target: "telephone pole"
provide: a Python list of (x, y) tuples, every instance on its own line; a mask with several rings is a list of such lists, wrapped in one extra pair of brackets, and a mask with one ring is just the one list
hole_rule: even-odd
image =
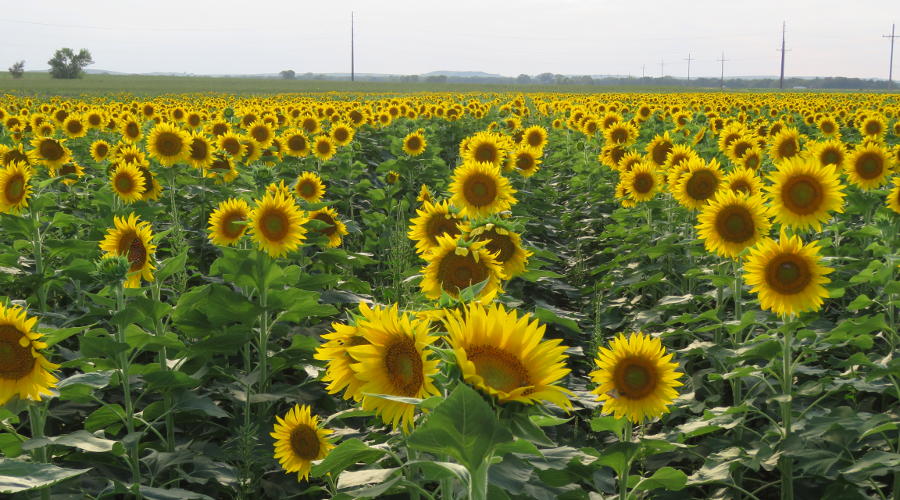
[(721, 58), (718, 60), (721, 64), (721, 70), (720, 89), (724, 91), (724, 64), (727, 60), (724, 56), (724, 52), (723, 50)]
[(664, 60), (661, 60), (660, 65), (661, 70), (660, 71), (660, 78), (663, 78), (664, 76)]
[(890, 52), (889, 75), (888, 84), (888, 88), (893, 88), (892, 75), (893, 55), (894, 43), (894, 39), (898, 37), (898, 35), (895, 35), (895, 24), (892, 24), (892, 28), (891, 35), (883, 35), (883, 38), (889, 38), (891, 46)]
[(646, 77), (645, 70), (645, 64), (642, 64), (642, 79)]
[(780, 51), (781, 53), (781, 62), (780, 79), (779, 88), (783, 90), (784, 78), (785, 53), (786, 50), (785, 47), (785, 42), (786, 22), (783, 22), (782, 42)]
[(691, 61), (697, 59), (692, 59), (691, 55), (689, 52), (688, 58), (684, 59), (687, 61), (687, 80), (689, 83), (690, 79), (690, 69)]
[(354, 13), (355, 12), (351, 11), (351, 82), (355, 81), (355, 54), (354, 31)]

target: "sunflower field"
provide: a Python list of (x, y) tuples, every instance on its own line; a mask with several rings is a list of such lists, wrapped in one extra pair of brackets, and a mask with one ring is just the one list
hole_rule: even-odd
[(652, 94), (334, 93), (243, 96), (210, 93), (135, 97), (121, 94), (72, 98), (0, 95), (0, 492), (7, 498), (131, 498), (166, 499), (253, 498), (574, 499), (795, 498), (900, 500), (900, 99), (890, 94), (656, 93)]

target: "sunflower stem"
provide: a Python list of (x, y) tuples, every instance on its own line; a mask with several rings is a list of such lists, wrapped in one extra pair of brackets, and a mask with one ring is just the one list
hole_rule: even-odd
[(39, 304), (39, 312), (43, 313), (47, 310), (44, 276), (42, 240), (42, 236), (40, 233), (40, 226), (39, 215), (33, 206), (29, 213), (32, 223), (32, 243), (34, 255), (34, 272), (38, 279), (36, 292)]
[[(129, 447), (128, 460), (132, 476), (132, 487), (137, 498), (141, 500), (142, 496), (140, 489), (140, 472), (139, 451), (140, 441), (139, 436), (135, 436), (134, 409), (129, 378), (130, 361), (129, 356), (129, 350), (124, 350), (118, 354), (120, 375), (123, 392), (125, 419), (127, 434), (126, 438), (134, 441)], [(116, 315), (125, 309), (124, 285), (120, 283), (115, 286), (116, 304)], [(117, 341), (122, 344), (127, 344), (124, 325), (117, 323), (116, 328)]]
[[(619, 500), (626, 500), (628, 493), (628, 478), (631, 462), (630, 458), (623, 463), (622, 469), (619, 472)], [(633, 424), (626, 418), (624, 427), (623, 428), (622, 442), (627, 444), (632, 441)]]
[[(782, 400), (780, 405), (782, 414), (783, 432), (782, 448), (786, 446), (791, 433), (792, 421), (792, 382), (793, 376), (792, 343), (793, 332), (792, 317), (784, 319), (783, 360), (782, 387)], [(780, 459), (781, 479), (781, 500), (793, 500), (794, 496), (793, 485), (793, 462), (791, 457), (786, 455), (782, 449), (783, 453)]]
[(476, 470), (470, 470), (469, 493), (469, 500), (488, 500), (488, 472), (492, 459), (491, 453), (488, 455)]
[(258, 278), (257, 282), (260, 304), (262, 310), (259, 319), (260, 323), (257, 349), (259, 357), (258, 367), (259, 369), (258, 393), (265, 393), (267, 389), (267, 350), (269, 331), (269, 318), (267, 301), (268, 291), (268, 284), (266, 278), (265, 259), (268, 258), (264, 253), (257, 251), (257, 266)]
[[(39, 404), (28, 404), (29, 422), (33, 439), (38, 440), (44, 437), (45, 424), (46, 418), (45, 403), (41, 402)], [(47, 445), (35, 449), (32, 455), (32, 459), (37, 462), (44, 463), (48, 463)], [(52, 486), (47, 487), (40, 489), (40, 495), (42, 500), (49, 500)]]
[[(165, 413), (166, 441), (165, 445), (168, 452), (174, 452), (174, 426), (173, 403), (172, 395), (170, 391), (166, 390), (163, 395), (164, 413)], [(158, 355), (158, 359), (160, 367), (163, 372), (168, 371), (167, 358), (167, 349), (163, 345)], [(155, 281), (152, 287), (152, 294), (154, 302), (161, 303), (161, 282)], [(155, 335), (160, 338), (165, 335), (164, 326), (159, 318), (154, 318)]]

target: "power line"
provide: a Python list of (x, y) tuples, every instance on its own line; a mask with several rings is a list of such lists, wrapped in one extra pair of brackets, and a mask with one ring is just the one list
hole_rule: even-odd
[(721, 58), (717, 60), (722, 63), (721, 64), (721, 69), (720, 86), (721, 90), (724, 90), (724, 64), (727, 60), (728, 61), (725, 57), (724, 51), (723, 50)]
[(890, 52), (889, 75), (888, 84), (888, 88), (893, 88), (892, 75), (893, 56), (894, 40), (899, 35), (895, 35), (895, 24), (892, 24), (892, 28), (891, 35), (883, 35), (882, 38), (889, 38), (891, 46)]
[(691, 54), (689, 53), (687, 58), (685, 59), (687, 62), (687, 81), (690, 81), (690, 69), (691, 61), (693, 60), (697, 60), (691, 58)]

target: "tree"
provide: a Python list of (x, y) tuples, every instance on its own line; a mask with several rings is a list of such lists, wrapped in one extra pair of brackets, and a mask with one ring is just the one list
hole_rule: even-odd
[(516, 82), (519, 84), (530, 84), (531, 82), (531, 78), (529, 75), (525, 74), (521, 74), (516, 78)]
[(14, 79), (22, 78), (24, 74), (24, 65), (26, 61), (22, 60), (15, 63), (10, 67), (9, 66), (8, 70)]
[(51, 68), (50, 72), (53, 78), (68, 79), (80, 78), (83, 72), (83, 68), (94, 62), (90, 53), (87, 49), (82, 49), (76, 54), (71, 48), (63, 48), (56, 51), (53, 57), (48, 62)]
[(284, 79), (288, 80), (292, 80), (296, 78), (296, 74), (294, 70), (283, 70), (280, 72), (280, 76)]
[(535, 77), (537, 81), (538, 81), (543, 84), (548, 84), (553, 82), (554, 80), (554, 76), (552, 73), (546, 72), (540, 74)]

